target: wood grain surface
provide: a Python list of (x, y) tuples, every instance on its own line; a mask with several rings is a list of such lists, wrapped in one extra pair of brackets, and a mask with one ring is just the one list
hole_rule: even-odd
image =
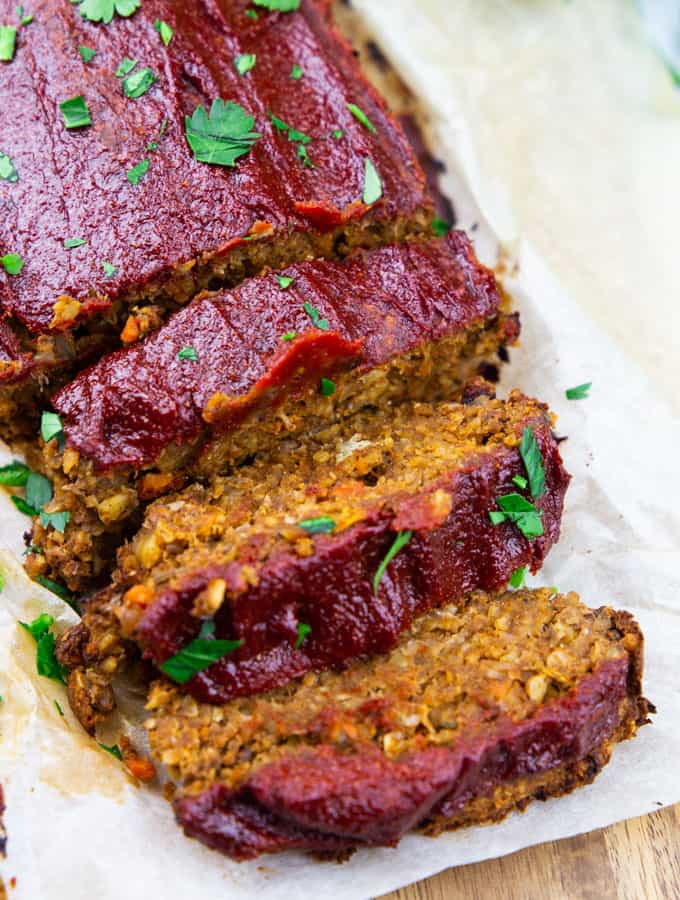
[(517, 900), (678, 900), (680, 896), (680, 804), (649, 815), (563, 841), (546, 843), (496, 860), (450, 869), (439, 875), (385, 896), (382, 900)]

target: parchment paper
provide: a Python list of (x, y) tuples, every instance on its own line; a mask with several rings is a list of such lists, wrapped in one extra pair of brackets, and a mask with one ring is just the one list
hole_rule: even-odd
[[(569, 493), (561, 543), (552, 553), (538, 582), (579, 591), (590, 604), (612, 603), (635, 612), (647, 636), (646, 694), (659, 706), (653, 725), (616, 751), (613, 761), (593, 785), (565, 798), (534, 806), (497, 826), (472, 829), (432, 838), (407, 837), (396, 850), (360, 851), (345, 865), (315, 863), (296, 853), (251, 864), (233, 864), (185, 839), (174, 824), (170, 808), (156, 791), (135, 787), (117, 762), (84, 737), (72, 718), (61, 686), (35, 675), (35, 645), (16, 623), (48, 610), (62, 628), (76, 617), (57, 597), (26, 581), (16, 557), (0, 552), (0, 567), (5, 580), (0, 605), (0, 775), (7, 802), (8, 858), (0, 867), (6, 882), (16, 876), (15, 900), (129, 900), (201, 898), (362, 898), (374, 896), (451, 866), (506, 854), (528, 845), (579, 833), (680, 801), (680, 688), (675, 674), (680, 645), (680, 491), (677, 472), (680, 423), (657, 395), (656, 387), (611, 338), (590, 321), (527, 241), (517, 238), (501, 189), (478, 170), (473, 142), (456, 97), (456, 82), (448, 77), (452, 40), (437, 18), (450, 4), (361, 1), (358, 5), (411, 86), (432, 105), (432, 140), (449, 167), (449, 184), (464, 225), (476, 225), (479, 246), (488, 260), (497, 255), (496, 236), (501, 236), (506, 271), (518, 270), (506, 280), (523, 314), (524, 337), (504, 378), (504, 387), (516, 384), (548, 401), (560, 415), (559, 431), (570, 438), (562, 447), (574, 481)], [(19, 554), (26, 521), (0, 496), (0, 543)], [(591, 399), (569, 403), (563, 396), (565, 387), (593, 380)], [(482, 59), (467, 77), (482, 79), (487, 70)], [(557, 171), (552, 174), (567, 192), (570, 173)], [(55, 698), (67, 714), (62, 719), (54, 704)]]

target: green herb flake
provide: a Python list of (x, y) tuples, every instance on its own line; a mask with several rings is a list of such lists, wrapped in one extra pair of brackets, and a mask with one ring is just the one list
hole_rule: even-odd
[(14, 253), (10, 253), (0, 257), (0, 263), (9, 276), (17, 276), (21, 274), (24, 266), (24, 259), (18, 254)]
[(528, 477), (531, 496), (535, 500), (541, 497), (545, 492), (546, 487), (545, 480), (545, 472), (540, 449), (534, 433), (528, 425), (523, 432), (520, 444), (520, 452)]
[(323, 377), (321, 378), (320, 389), (321, 395), (327, 397), (331, 396), (335, 393), (336, 389), (336, 384), (331, 380)]
[(12, 62), (15, 52), (17, 28), (14, 26), (4, 25), (0, 27), (0, 62)]
[(49, 613), (43, 613), (37, 617), (34, 621), (29, 624), (22, 622), (18, 623), (37, 641), (45, 634), (48, 633), (54, 623), (54, 619)]
[(97, 53), (97, 51), (92, 48), (82, 45), (78, 47), (78, 51), (82, 59), (86, 64), (93, 60)]
[(178, 353), (178, 359), (183, 360), (188, 360), (196, 362), (198, 361), (198, 356), (196, 350), (192, 347), (188, 346), (181, 349)]
[(35, 510), (35, 516), (52, 500), (53, 494), (52, 486), (49, 480), (44, 476), (35, 472), (30, 472), (27, 479), (26, 486), (25, 497), (27, 504)]
[(413, 530), (408, 530), (399, 532), (394, 541), (380, 565), (373, 579), (373, 593), (377, 594), (380, 583), (390, 563), (397, 555), (410, 541), (413, 534)]
[(264, 8), (270, 11), (290, 12), (298, 10), (300, 7), (300, 0), (252, 0), (252, 3), (256, 6)]
[(143, 67), (132, 72), (123, 79), (122, 83), (124, 94), (131, 99), (137, 99), (146, 94), (156, 81), (157, 77), (151, 68), (147, 67)]
[(365, 171), (363, 195), (363, 203), (368, 206), (372, 205), (382, 197), (383, 191), (382, 183), (377, 171), (372, 161), (368, 157), (365, 160)]
[(279, 288), (282, 290), (286, 290), (293, 284), (295, 279), (293, 277), (279, 274), (276, 275)]
[(22, 622), (18, 623), (36, 640), (36, 667), (38, 674), (64, 684), (66, 672), (59, 663), (55, 654), (55, 636), (50, 630), (54, 622), (53, 616), (44, 613), (39, 616), (30, 624)]
[(516, 590), (520, 589), (524, 584), (526, 573), (526, 565), (515, 570), (510, 576), (509, 583), (512, 588)]
[(219, 98), (213, 101), (209, 115), (201, 105), (195, 111), (192, 116), (185, 118), (186, 137), (197, 161), (215, 165), (233, 167), (237, 159), (249, 152), (255, 142), (263, 136), (259, 133), (252, 131), (255, 122), (254, 117), (239, 105), (231, 101), (225, 102)]
[(293, 80), (300, 80), (304, 73), (302, 68), (299, 64), (295, 63), (292, 67), (290, 77)]
[(141, 5), (141, 0), (71, 0), (72, 3), (80, 3), (79, 10), (81, 16), (86, 19), (93, 22), (100, 22), (108, 25), (112, 20), (115, 14), (125, 18), (131, 16)]
[(297, 331), (290, 331), (281, 336), (281, 340), (287, 342), (294, 341), (297, 336)]
[(511, 479), (515, 485), (522, 490), (526, 489), (528, 487), (528, 483), (527, 479), (522, 476), (515, 476)]
[(41, 417), (41, 425), (40, 429), (43, 440), (47, 443), (55, 438), (59, 438), (63, 436), (63, 426), (60, 415), (54, 412), (44, 411)]
[(162, 121), (158, 134), (155, 140), (151, 141), (147, 146), (147, 150), (150, 152), (155, 152), (158, 148), (158, 146), (166, 130), (168, 123), (168, 119), (166, 116)]
[(124, 58), (119, 65), (115, 73), (116, 78), (121, 78), (125, 77), (128, 73), (132, 71), (137, 64), (137, 60), (133, 60), (129, 58)]
[(316, 168), (312, 162), (308, 154), (307, 148), (304, 144), (300, 143), (297, 149), (297, 154), (298, 158), (302, 160), (303, 164), (307, 167), (312, 168)]
[(0, 150), (0, 180), (5, 180), (12, 183), (19, 181), (19, 176), (11, 158)]
[(434, 217), (431, 223), (432, 230), (435, 236), (442, 237), (448, 234), (451, 230), (453, 226), (442, 218), (438, 217)]
[(311, 632), (311, 626), (307, 624), (301, 622), (297, 624), (297, 637), (295, 645), (295, 649), (300, 649), (305, 640)]
[(62, 708), (58, 701), (55, 699), (53, 700), (56, 709), (58, 713), (61, 717), (64, 717), (64, 713)]
[(335, 129), (331, 132), (331, 136), (336, 140), (341, 140), (344, 136), (344, 131), (341, 129)]
[(70, 520), (70, 513), (67, 511), (52, 513), (41, 511), (39, 516), (41, 524), (45, 528), (52, 527), (56, 532), (64, 533), (66, 527)]
[(592, 386), (592, 382), (588, 382), (566, 390), (565, 395), (568, 400), (580, 400), (588, 398), (590, 390)]
[(534, 505), (520, 494), (514, 493), (497, 498), (497, 502), (501, 511), (490, 511), (489, 516), (493, 525), (498, 525), (504, 522), (515, 524), (523, 535), (529, 540), (543, 535), (544, 531), (541, 518), (542, 512), (536, 509)]
[(33, 517), (37, 515), (37, 511), (26, 502), (24, 498), (12, 495), (10, 499), (13, 504), (18, 511), (28, 516)]
[(70, 130), (92, 125), (92, 122), (88, 108), (83, 96), (80, 95), (60, 103), (60, 107), (66, 128)]
[(307, 314), (315, 327), (322, 331), (328, 331), (329, 325), (327, 319), (321, 319), (319, 310), (308, 301), (303, 304), (303, 309)]
[(133, 185), (138, 185), (142, 180), (148, 171), (150, 166), (150, 159), (146, 158), (137, 164), (127, 172), (127, 180)]
[(26, 26), (32, 22), (34, 18), (32, 14), (25, 14), (23, 5), (16, 6), (16, 13), (20, 19), (20, 23), (22, 26)]
[(175, 655), (160, 665), (160, 669), (176, 683), (185, 684), (195, 675), (209, 667), (243, 645), (243, 640), (219, 640), (212, 637), (215, 627), (214, 622), (205, 622), (202, 627), (198, 638), (192, 641)]
[(257, 11), (252, 9), (248, 9), (245, 13), (246, 16), (254, 20), (258, 20), (258, 15)]
[(119, 268), (111, 263), (106, 261), (101, 263), (106, 278), (111, 278), (115, 276), (119, 270)]
[(327, 516), (321, 516), (321, 517), (306, 519), (297, 524), (311, 535), (322, 534), (327, 534), (331, 533), (335, 530), (336, 526), (335, 520)]
[[(272, 113), (270, 113), (270, 120), (277, 131), (282, 133), (286, 133), (290, 142), (301, 144), (303, 150), (305, 146), (310, 144), (312, 139), (308, 135), (301, 131), (294, 128)], [(302, 155), (299, 147), (297, 155), (304, 159), (309, 160), (307, 154)]]
[(23, 487), (26, 485), (30, 471), (29, 467), (23, 463), (16, 460), (0, 468), (0, 485), (7, 487)]
[(69, 605), (73, 609), (78, 611), (76, 601), (68, 590), (62, 585), (44, 576), (36, 576), (35, 581), (43, 587), (53, 593)]
[(236, 70), (239, 74), (244, 75), (252, 69), (253, 69), (256, 64), (256, 54), (240, 54), (234, 60), (234, 65)]
[(156, 19), (154, 26), (155, 29), (159, 34), (163, 43), (166, 47), (169, 46), (174, 34), (174, 30), (169, 24), (164, 21)]
[(85, 245), (88, 243), (86, 239), (80, 238), (70, 238), (64, 240), (63, 245), (66, 250), (74, 249)]
[(108, 746), (100, 742), (98, 742), (100, 748), (118, 760), (122, 762), (123, 758), (122, 753), (118, 745), (114, 745)]
[(377, 133), (377, 130), (364, 111), (357, 105), (353, 103), (347, 103), (347, 107), (352, 114), (366, 129), (372, 133)]

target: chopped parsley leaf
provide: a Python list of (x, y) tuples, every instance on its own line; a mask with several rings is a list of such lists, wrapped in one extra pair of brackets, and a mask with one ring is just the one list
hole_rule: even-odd
[(137, 64), (137, 60), (133, 60), (129, 58), (124, 58), (119, 65), (115, 73), (116, 78), (121, 78), (125, 77), (128, 73), (132, 71)]
[(181, 349), (178, 353), (178, 358), (181, 360), (188, 360), (196, 362), (198, 361), (198, 356), (196, 350), (192, 347), (188, 346)]
[(253, 69), (256, 64), (256, 54), (241, 54), (234, 59), (234, 65), (236, 70), (239, 74), (244, 75), (252, 69)]
[(16, 460), (0, 468), (0, 485), (8, 487), (25, 487), (30, 471), (28, 465)]
[(164, 21), (157, 19), (154, 24), (154, 28), (159, 34), (164, 45), (167, 47), (170, 43), (174, 34), (174, 30), (169, 24)]
[(523, 432), (520, 447), (520, 452), (528, 477), (531, 496), (535, 500), (541, 497), (545, 492), (545, 473), (540, 449), (533, 431), (528, 425)]
[(309, 157), (308, 152), (306, 147), (303, 143), (299, 143), (297, 150), (297, 156), (302, 160), (304, 165), (310, 168), (316, 168)]
[(147, 173), (150, 166), (150, 159), (146, 158), (137, 164), (127, 172), (127, 180), (133, 185), (138, 185)]
[(87, 244), (87, 240), (82, 238), (71, 238), (64, 240), (63, 245), (66, 250), (74, 249)]
[(324, 377), (321, 377), (320, 389), (321, 395), (327, 397), (331, 396), (335, 393), (336, 387), (335, 383), (331, 380)]
[(130, 17), (141, 5), (141, 0), (71, 0), (72, 3), (80, 3), (79, 11), (81, 16), (86, 19), (93, 22), (102, 22), (108, 25), (112, 20), (115, 14), (124, 17)]
[(284, 341), (289, 342), (294, 340), (297, 336), (297, 332), (295, 331), (290, 331), (281, 336), (281, 340)]
[(307, 301), (302, 305), (304, 310), (310, 318), (314, 326), (320, 330), (324, 331), (328, 331), (329, 325), (327, 319), (321, 319), (319, 310), (308, 301)]
[(231, 101), (225, 102), (218, 98), (213, 101), (209, 115), (201, 105), (195, 111), (192, 116), (185, 118), (186, 136), (196, 160), (210, 164), (233, 167), (237, 159), (249, 152), (255, 142), (263, 136), (259, 133), (252, 131), (255, 120), (245, 109)]
[(528, 487), (528, 483), (527, 479), (522, 476), (517, 475), (512, 478), (513, 483), (518, 487), (523, 490)]
[(60, 103), (60, 107), (64, 120), (67, 130), (90, 126), (92, 123), (88, 107), (83, 96), (80, 95)]
[(354, 117), (368, 130), (372, 133), (378, 133), (376, 128), (361, 108), (357, 105), (353, 103), (347, 103), (347, 107)]
[(13, 276), (19, 275), (23, 269), (24, 265), (24, 261), (20, 255), (15, 253), (10, 253), (0, 257), (0, 263), (6, 271), (8, 275)]
[(25, 14), (23, 5), (17, 5), (16, 10), (17, 15), (20, 19), (21, 26), (25, 26), (29, 24), (33, 21), (33, 16), (30, 14)]
[(297, 80), (301, 79), (304, 73), (302, 68), (299, 64), (295, 63), (292, 67), (290, 77), (293, 80)]
[(311, 633), (311, 626), (307, 624), (299, 622), (297, 625), (297, 637), (295, 645), (295, 649), (300, 649), (300, 648), (309, 634)]
[(442, 237), (449, 233), (453, 226), (442, 218), (438, 217), (434, 217), (431, 223), (432, 230), (437, 237)]
[(363, 203), (368, 206), (378, 201), (382, 196), (383, 191), (381, 179), (372, 161), (368, 157), (365, 160), (365, 171), (363, 195)]
[(592, 386), (592, 382), (588, 382), (566, 390), (565, 393), (567, 399), (572, 400), (579, 400), (588, 398), (590, 390)]
[(285, 290), (291, 286), (294, 282), (294, 278), (286, 275), (277, 274), (276, 276), (278, 284), (281, 290)]
[(5, 62), (11, 62), (15, 53), (17, 28), (14, 26), (4, 25), (0, 27), (0, 61)]
[(61, 438), (63, 435), (63, 426), (60, 415), (54, 412), (44, 411), (41, 417), (41, 436), (46, 443), (55, 438)]
[(242, 646), (243, 640), (219, 640), (212, 637), (215, 627), (214, 622), (203, 622), (199, 637), (190, 642), (186, 647), (160, 665), (160, 669), (173, 680), (177, 683), (184, 684), (197, 674)]
[(408, 530), (399, 532), (394, 541), (380, 565), (373, 579), (373, 593), (377, 594), (379, 585), (390, 563), (397, 555), (410, 541), (413, 534), (413, 530)]
[(70, 520), (70, 513), (66, 511), (54, 513), (49, 513), (42, 511), (40, 513), (40, 522), (44, 528), (53, 527), (56, 532), (64, 533), (66, 526)]
[(39, 473), (31, 471), (28, 476), (26, 484), (25, 498), (28, 505), (34, 509), (37, 516), (52, 499), (53, 495), (52, 485), (49, 480), (44, 476)]
[(252, 0), (252, 3), (256, 6), (264, 8), (270, 11), (290, 12), (298, 10), (300, 6), (300, 0)]
[(19, 176), (11, 158), (0, 150), (0, 179), (8, 181), (13, 183), (19, 181)]
[(58, 583), (44, 576), (38, 576), (34, 580), (46, 589), (50, 591), (63, 600), (72, 608), (77, 611), (77, 607), (73, 597), (65, 587)]
[(12, 495), (10, 499), (13, 504), (18, 511), (28, 516), (33, 517), (37, 515), (37, 511), (26, 502), (24, 498)]
[(137, 99), (143, 96), (153, 85), (157, 79), (155, 74), (151, 68), (144, 67), (131, 72), (123, 79), (122, 83), (124, 94), (131, 99)]
[(159, 130), (158, 135), (155, 140), (151, 142), (147, 145), (147, 149), (149, 152), (153, 152), (157, 150), (160, 142), (166, 130), (168, 123), (168, 119), (166, 116), (162, 121)]
[(89, 63), (96, 55), (97, 51), (93, 49), (83, 45), (78, 47), (78, 51), (81, 57), (85, 63)]
[(36, 666), (38, 674), (64, 684), (66, 671), (60, 666), (55, 654), (55, 636), (50, 630), (55, 621), (51, 615), (43, 613), (29, 624), (22, 622), (18, 623), (33, 637), (36, 643)]
[(303, 132), (293, 128), (284, 121), (270, 112), (270, 119), (276, 130), (280, 132), (287, 133), (289, 141), (306, 145), (311, 144), (311, 138)]
[(114, 745), (108, 746), (98, 741), (100, 748), (121, 762), (123, 759), (122, 753), (118, 745)]
[(520, 589), (523, 585), (525, 580), (526, 572), (526, 565), (515, 570), (511, 575), (509, 581), (510, 586), (514, 589)]
[(341, 129), (334, 129), (331, 133), (331, 135), (334, 139), (339, 140), (343, 138), (344, 136), (344, 131)]
[(256, 10), (251, 9), (247, 9), (249, 10), (246, 10), (245, 15), (254, 20), (258, 20), (258, 15)]
[(54, 623), (54, 619), (49, 613), (42, 613), (34, 621), (29, 624), (22, 622), (18, 623), (37, 641), (41, 637), (48, 632)]
[(58, 713), (61, 717), (64, 717), (64, 713), (62, 708), (58, 701), (55, 699), (53, 700), (56, 709)]
[(306, 519), (297, 524), (311, 535), (320, 534), (325, 534), (332, 533), (336, 527), (336, 522), (331, 517), (325, 516), (319, 516), (321, 517)]
[(119, 268), (109, 262), (105, 261), (101, 263), (106, 278), (110, 278), (114, 277), (119, 270)]
[(539, 537), (544, 533), (543, 525), (541, 520), (542, 512), (536, 509), (534, 505), (519, 494), (514, 493), (497, 498), (497, 502), (501, 511), (490, 511), (489, 516), (493, 525), (498, 525), (504, 522), (515, 524), (523, 535), (528, 539)]

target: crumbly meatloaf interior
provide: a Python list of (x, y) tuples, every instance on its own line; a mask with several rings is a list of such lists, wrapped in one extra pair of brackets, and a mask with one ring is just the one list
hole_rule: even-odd
[(208, 431), (187, 445), (168, 447), (154, 468), (135, 471), (128, 467), (100, 472), (76, 451), (51, 440), (45, 449), (43, 468), (54, 484), (54, 497), (47, 511), (68, 511), (71, 517), (64, 533), (43, 527), (36, 519), (31, 543), (42, 550), (27, 557), (27, 570), (32, 576), (43, 575), (63, 581), (71, 590), (81, 593), (106, 574), (112, 562), (112, 552), (123, 536), (139, 523), (140, 508), (154, 498), (181, 487), (191, 477), (204, 481), (216, 473), (228, 472), (247, 460), (305, 432), (323, 435), (329, 422), (341, 429), (364, 410), (389, 409), (407, 401), (438, 400), (459, 397), (465, 381), (497, 354), (517, 325), (505, 311), (490, 321), (480, 322), (466, 331), (432, 342), (427, 342), (381, 366), (359, 373), (349, 371), (334, 376), (335, 391), (329, 396), (323, 396), (316, 386), (288, 397), (274, 410), (264, 407), (256, 408), (239, 427), (214, 438), (206, 445)]
[[(562, 793), (590, 779), (607, 759), (614, 740), (632, 736), (646, 718), (647, 706), (640, 694), (642, 636), (630, 616), (605, 608), (588, 610), (575, 594), (556, 595), (549, 589), (512, 591), (495, 597), (476, 592), (461, 604), (430, 612), (414, 624), (390, 654), (352, 664), (344, 670), (311, 674), (281, 690), (251, 698), (234, 700), (222, 708), (200, 704), (165, 681), (155, 682), (149, 694), (147, 727), (152, 753), (179, 784), (184, 797), (195, 797), (219, 784), (236, 791), (265, 766), (310, 750), (329, 748), (343, 757), (378, 752), (387, 760), (399, 762), (430, 748), (455, 748), (458, 742), (485, 737), (506, 721), (518, 725), (532, 719), (543, 707), (568, 698), (590, 674), (597, 673), (602, 665), (629, 656), (628, 691), (603, 745), (588, 751), (595, 755), (580, 768), (576, 759), (548, 774), (496, 786), (483, 796), (472, 797), (466, 806), (444, 816), (445, 804), (426, 804), (420, 824), (432, 833), (447, 827), (496, 819), (535, 796)], [(313, 779), (308, 785), (310, 800), (314, 793)], [(307, 797), (299, 796), (301, 809)]]

